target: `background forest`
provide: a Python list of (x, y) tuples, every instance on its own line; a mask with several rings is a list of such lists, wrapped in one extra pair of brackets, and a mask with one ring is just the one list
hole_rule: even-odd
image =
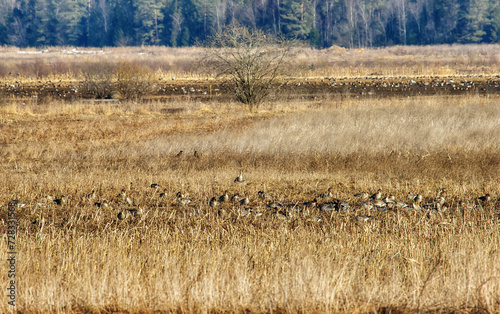
[(464, 43), (498, 43), (500, 36), (500, 2), (496, 0), (0, 0), (0, 45), (13, 45), (21, 47), (66, 45), (99, 47), (104, 46), (131, 46), (144, 45), (189, 46), (220, 30), (226, 25), (235, 21), (246, 26), (304, 41), (314, 47), (321, 48), (337, 45), (351, 48), (396, 45), (418, 45)]

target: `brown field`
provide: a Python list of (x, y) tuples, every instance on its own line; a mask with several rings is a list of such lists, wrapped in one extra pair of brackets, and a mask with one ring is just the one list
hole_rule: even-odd
[[(15, 85), (15, 93), (2, 89), (0, 101), (0, 233), (3, 237), (0, 268), (1, 287), (8, 287), (7, 234), (9, 201), (19, 200), (9, 208), (16, 213), (16, 309), (20, 312), (408, 312), (500, 312), (500, 97), (496, 83), (500, 67), (497, 46), (445, 46), (441, 47), (399, 47), (361, 51), (335, 50), (315, 52), (304, 49), (297, 52), (297, 60), (316, 60), (314, 65), (290, 79), (290, 92), (279, 92), (253, 113), (223, 95), (155, 94), (140, 100), (86, 101), (81, 94), (68, 100), (50, 93), (16, 94), (22, 88), (38, 88), (50, 81), (66, 91), (78, 85), (77, 67), (92, 61), (93, 55), (18, 54), (13, 47), (0, 51), (2, 86)], [(191, 66), (199, 50), (141, 48), (149, 53), (138, 56), (138, 50), (113, 50), (120, 58), (160, 65), (152, 68), (171, 88), (193, 84), (215, 86), (220, 83), (205, 74), (194, 72)], [(380, 189), (384, 197), (391, 195), (408, 206), (387, 204), (381, 208), (353, 196), (361, 192), (375, 193)], [(210, 207), (209, 200), (225, 193), (249, 198), (249, 204), (226, 202)], [(374, 79), (391, 86), (398, 79), (401, 85), (390, 90), (363, 93), (351, 84), (373, 87)], [(18, 69), (37, 63), (47, 65), (46, 74), (39, 76)], [(443, 82), (440, 92), (418, 93), (409, 88), (432, 88), (424, 82)], [(10, 312), (6, 289), (0, 296), (0, 312)], [(348, 82), (351, 90), (324, 90), (333, 83)], [(177, 191), (193, 201), (181, 205)], [(259, 199), (258, 191), (268, 192), (273, 199)], [(422, 194), (422, 202), (410, 201), (409, 196)], [(444, 204), (436, 199), (443, 187)], [(273, 201), (284, 205), (279, 208), (268, 208)], [(240, 173), (245, 183), (233, 182)], [(488, 202), (477, 198), (490, 193)], [(317, 205), (303, 204), (316, 199)], [(332, 204), (333, 210), (320, 205)]]

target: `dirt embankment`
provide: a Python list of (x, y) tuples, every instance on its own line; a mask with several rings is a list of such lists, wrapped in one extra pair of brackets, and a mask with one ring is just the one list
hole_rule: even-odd
[[(309, 79), (291, 79), (285, 82), (275, 95), (290, 98), (298, 97), (309, 98), (329, 96), (352, 97), (382, 97), (405, 96), (478, 94), (483, 95), (500, 93), (500, 76), (457, 76), (435, 77), (391, 77), (372, 76), (360, 78), (337, 78), (329, 77)], [(0, 97), (15, 100), (22, 100), (35, 98), (40, 99), (48, 98), (73, 101), (80, 99), (91, 99), (96, 98), (82, 87), (81, 82), (54, 81), (32, 81), (26, 82), (14, 80), (0, 82)], [(212, 80), (159, 80), (154, 86), (152, 93), (144, 98), (163, 100), (175, 98), (206, 99), (229, 99), (231, 85)]]

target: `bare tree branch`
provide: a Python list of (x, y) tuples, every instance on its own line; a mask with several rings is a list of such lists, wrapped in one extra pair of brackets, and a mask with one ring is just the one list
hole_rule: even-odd
[(282, 73), (283, 66), (289, 55), (291, 46), (289, 42), (279, 38), (265, 34), (261, 31), (257, 30), (250, 31), (245, 27), (237, 25), (231, 25), (211, 38), (208, 42), (206, 52), (201, 61), (204, 66), (215, 74), (217, 78), (224, 79), (234, 84), (233, 94), (237, 100), (249, 106), (250, 110), (255, 110), (265, 99), (273, 88), (278, 88), (282, 85), (277, 84), (277, 79)]

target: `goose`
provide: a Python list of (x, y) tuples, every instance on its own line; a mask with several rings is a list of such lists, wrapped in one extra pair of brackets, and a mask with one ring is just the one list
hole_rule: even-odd
[(382, 191), (379, 189), (375, 194), (371, 195), (370, 199), (373, 200), (380, 200), (382, 197)]
[(315, 198), (314, 200), (306, 202), (303, 203), (303, 206), (307, 207), (305, 208), (312, 207), (316, 207), (317, 203), (317, 199)]
[(367, 201), (368, 202), (361, 202), (360, 204), (362, 208), (366, 210), (370, 210), (373, 209), (373, 204), (372, 206), (371, 202)]
[(356, 221), (362, 222), (366, 222), (372, 218), (369, 216), (364, 216), (360, 215), (362, 216), (356, 216), (354, 217)]
[(122, 211), (118, 213), (117, 218), (120, 220), (122, 220), (128, 217), (129, 213), (130, 215), (129, 211)]
[(438, 191), (437, 196), (438, 197), (440, 197), (445, 195), (447, 191), (446, 188), (442, 188)]
[(246, 197), (244, 198), (239, 200), (240, 205), (246, 205), (250, 203), (250, 201), (248, 197)]
[(224, 194), (219, 197), (219, 201), (220, 203), (229, 201), (229, 197), (227, 189), (224, 193)]
[(178, 199), (178, 202), (182, 205), (186, 205), (192, 202), (192, 200), (188, 198), (182, 198)]
[(269, 193), (261, 191), (258, 191), (258, 194), (259, 198), (264, 199), (272, 199), (272, 197)]
[(390, 195), (390, 196), (384, 198), (383, 201), (384, 202), (387, 204), (394, 204), (396, 203), (395, 198), (395, 196), (394, 195)]
[(306, 221), (309, 222), (316, 222), (316, 223), (321, 221), (321, 217), (317, 216), (309, 216)]
[(92, 190), (92, 192), (90, 194), (86, 195), (86, 199), (90, 199), (88, 200), (94, 199), (96, 195), (95, 190)]
[(211, 207), (215, 207), (219, 205), (220, 205), (219, 199), (218, 201), (216, 197), (212, 197), (209, 202), (209, 206)]
[(125, 200), (126, 198), (126, 196), (125, 189), (122, 189), (121, 191), (117, 196), (118, 199)]
[(380, 208), (383, 208), (387, 206), (387, 205), (384, 201), (379, 199), (380, 200), (376, 200), (372, 202), (373, 206)]
[(143, 211), (143, 209), (141, 208), (137, 209), (132, 209), (128, 210), (128, 213), (134, 216), (138, 216), (142, 215)]
[(241, 174), (234, 179), (234, 183), (245, 184), (246, 184), (246, 182), (243, 178), (242, 174)]
[(270, 209), (278, 209), (283, 207), (283, 204), (278, 202), (273, 202), (266, 205), (266, 207)]
[(320, 205), (319, 206), (320, 211), (330, 211), (334, 210), (338, 211), (335, 205), (336, 204), (329, 202), (331, 203), (324, 203)]
[(366, 192), (362, 192), (354, 195), (355, 198), (359, 198), (361, 201), (365, 200), (369, 198), (369, 194)]
[(126, 196), (125, 201), (128, 205), (133, 205), (133, 200), (131, 198), (127, 197)]
[(108, 207), (108, 205), (107, 201), (104, 200), (100, 202), (94, 202), (94, 205), (98, 208), (104, 207)]
[(186, 205), (192, 202), (192, 200), (188, 198), (186, 198), (181, 194), (183, 193), (179, 192), (175, 195), (177, 195), (177, 201), (182, 205)]
[(445, 199), (443, 196), (440, 196), (436, 198), (435, 197), (434, 202), (435, 204), (439, 205), (439, 207), (443, 206), (446, 200)]
[(408, 198), (413, 201), (413, 202), (418, 204), (418, 203), (422, 202), (423, 198), (421, 194), (413, 195), (410, 193), (408, 193)]
[(54, 203), (58, 205), (61, 205), (65, 203), (66, 202), (66, 198), (65, 195), (63, 195), (59, 198), (57, 198), (53, 200)]
[(240, 216), (247, 216), (251, 214), (251, 209), (249, 208), (241, 208), (239, 212)]
[(395, 207), (398, 209), (400, 209), (408, 207), (408, 204), (399, 201), (395, 203)]
[(332, 198), (333, 196), (333, 192), (332, 194), (331, 189), (330, 189), (325, 193), (321, 194), (317, 197), (322, 198)]
[(231, 202), (235, 203), (239, 203), (240, 199), (239, 195), (236, 194), (231, 197)]
[(478, 200), (482, 202), (489, 202), (491, 201), (491, 197), (490, 194), (485, 194), (484, 196), (478, 197)]

